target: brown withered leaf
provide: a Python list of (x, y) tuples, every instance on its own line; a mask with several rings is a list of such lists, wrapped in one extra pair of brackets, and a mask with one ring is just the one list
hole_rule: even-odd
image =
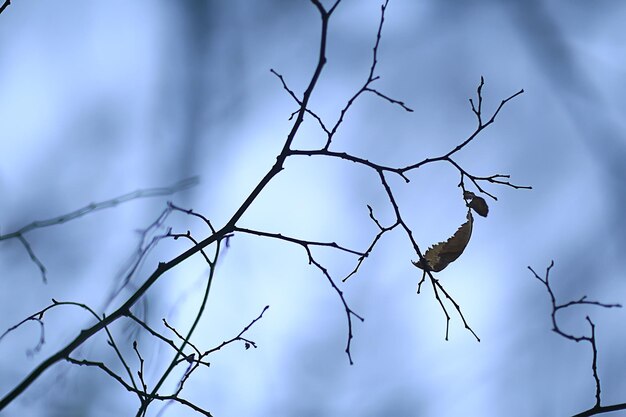
[(437, 243), (428, 249), (424, 255), (424, 259), (421, 259), (416, 262), (412, 261), (415, 266), (421, 269), (436, 272), (442, 271), (445, 267), (457, 259), (462, 254), (468, 243), (471, 237), (473, 222), (473, 218), (470, 210), (468, 210), (467, 217), (467, 221), (461, 225), (454, 235), (444, 242)]
[(489, 208), (484, 198), (477, 196), (473, 193), (469, 191), (465, 191), (463, 196), (465, 200), (469, 200), (467, 206), (474, 210), (476, 213), (483, 217), (487, 217), (489, 210)]
[(472, 192), (470, 191), (464, 191), (463, 196), (463, 198), (466, 200), (470, 200), (477, 196)]
[(484, 198), (477, 196), (476, 196), (469, 202), (468, 207), (472, 208), (478, 214), (483, 217), (487, 217), (489, 210), (489, 208)]

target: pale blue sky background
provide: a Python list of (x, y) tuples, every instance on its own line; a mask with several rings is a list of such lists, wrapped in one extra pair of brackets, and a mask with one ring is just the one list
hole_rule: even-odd
[[(459, 155), (458, 161), (474, 175), (511, 174), (513, 183), (534, 186), (533, 192), (488, 186), (497, 197), (488, 219), (476, 218), (473, 238), (462, 257), (439, 275), (483, 341), (477, 344), (453, 314), (450, 341), (444, 342), (445, 319), (430, 291), (414, 294), (420, 274), (409, 262), (416, 257), (401, 233), (388, 234), (355, 277), (342, 286), (350, 305), (367, 320), (354, 326), (353, 367), (345, 356), (346, 323), (343, 307), (323, 276), (308, 265), (302, 248), (244, 236), (235, 236), (219, 267), (207, 314), (196, 342), (205, 349), (235, 335), (268, 304), (272, 307), (248, 334), (260, 347), (249, 351), (235, 345), (213, 356), (211, 369), (199, 371), (187, 385), (186, 396), (218, 416), (569, 416), (594, 404), (588, 347), (565, 341), (550, 332), (548, 295), (525, 266), (541, 271), (554, 259), (553, 284), (562, 302), (585, 295), (608, 302), (626, 302), (625, 268), (626, 226), (622, 212), (626, 199), (625, 79), (626, 71), (626, 5), (611, 1), (434, 1), (390, 0), (380, 49), (377, 88), (417, 110), (411, 114), (369, 95), (355, 104), (336, 138), (335, 147), (382, 163), (401, 166), (448, 151), (474, 130), (475, 121), (468, 102), (483, 75), (486, 112), (521, 87), (527, 92), (504, 107), (495, 124)], [(57, 2), (14, 2), (0, 17), (0, 227), (1, 233), (136, 189), (166, 185), (196, 174), (202, 179), (198, 186), (173, 198), (177, 204), (197, 210), (221, 227), (273, 163), (291, 125), (287, 116), (297, 108), (268, 69), (275, 68), (300, 95), (316, 63), (320, 19), (307, 1), (67, 1)], [(137, 243), (136, 230), (148, 226), (165, 206), (164, 198), (135, 202), (27, 236), (49, 271), (49, 285), (43, 285), (37, 270), (17, 241), (0, 242), (0, 331), (56, 299), (84, 301), (99, 309)], [(330, 240), (364, 250), (375, 232), (365, 205), (372, 205), (383, 222), (392, 218), (376, 175), (347, 163), (305, 158), (291, 160), (242, 219), (242, 225), (311, 239)], [(381, 2), (344, 0), (330, 22), (328, 64), (310, 106), (330, 123), (367, 76)], [(94, 369), (80, 369), (59, 364), (4, 412), (8, 416), (93, 416), (134, 415), (136, 400)], [(464, 221), (465, 211), (459, 196), (457, 173), (446, 165), (429, 165), (411, 175), (411, 184), (392, 181), (422, 248), (448, 237)], [(26, 327), (0, 342), (0, 393), (4, 393), (90, 321), (81, 312), (61, 309), (47, 317), (47, 345), (33, 358), (25, 353), (38, 339), (37, 327)], [(596, 321), (604, 402), (624, 402), (624, 312), (580, 309), (563, 317), (566, 330), (587, 332), (586, 313)], [(163, 317), (184, 328), (196, 306), (206, 267), (193, 258), (162, 278), (149, 295), (147, 315), (157, 325)], [(180, 253), (186, 244), (170, 241), (154, 252), (135, 279), (141, 283), (159, 261)], [(148, 360), (147, 374), (156, 378), (167, 351), (145, 336), (139, 344)], [(355, 258), (322, 250), (317, 255), (339, 277), (354, 266)], [(323, 133), (309, 120), (295, 142), (302, 148), (323, 144)], [(85, 357), (115, 361), (101, 338), (79, 351)], [(178, 215), (167, 224), (203, 235), (202, 226)], [(163, 415), (191, 415), (186, 409), (171, 407)]]

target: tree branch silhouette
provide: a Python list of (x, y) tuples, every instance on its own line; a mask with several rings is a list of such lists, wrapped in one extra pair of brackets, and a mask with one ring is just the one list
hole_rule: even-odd
[[(0, 400), (0, 411), (10, 404), (47, 370), (59, 362), (66, 361), (77, 365), (98, 368), (110, 376), (127, 390), (137, 396), (140, 403), (135, 416), (145, 416), (154, 401), (178, 402), (204, 415), (212, 414), (180, 396), (190, 374), (201, 365), (210, 366), (205, 359), (207, 355), (237, 341), (243, 342), (246, 349), (257, 345), (243, 335), (263, 316), (268, 307), (236, 336), (204, 352), (192, 342), (192, 338), (199, 322), (205, 313), (220, 254), (221, 245), (237, 234), (253, 235), (266, 239), (273, 239), (300, 246), (305, 250), (309, 264), (316, 268), (338, 295), (346, 316), (347, 324), (347, 341), (345, 351), (352, 365), (351, 343), (353, 338), (353, 318), (363, 321), (362, 317), (351, 308), (333, 273), (315, 258), (315, 250), (319, 247), (331, 248), (342, 254), (356, 257), (356, 266), (342, 281), (354, 276), (385, 233), (397, 229), (402, 231), (421, 262), (428, 265), (410, 225), (403, 216), (401, 207), (387, 178), (396, 175), (408, 182), (411, 175), (424, 165), (440, 162), (447, 163), (461, 175), (461, 181), (458, 185), (465, 194), (464, 178), (468, 178), (480, 193), (497, 198), (480, 187), (486, 183), (524, 189), (531, 188), (510, 183), (507, 175), (499, 174), (483, 176), (472, 175), (452, 158), (475, 140), (482, 131), (493, 123), (503, 106), (523, 92), (519, 91), (503, 100), (494, 112), (483, 122), (483, 77), (477, 90), (477, 105), (470, 99), (471, 108), (479, 121), (475, 130), (447, 153), (402, 167), (387, 166), (344, 151), (335, 150), (338, 142), (336, 135), (354, 102), (365, 93), (370, 93), (407, 112), (413, 112), (404, 102), (390, 97), (373, 87), (373, 83), (380, 78), (376, 73), (380, 43), (388, 0), (381, 5), (380, 17), (372, 53), (372, 61), (364, 83), (354, 94), (347, 98), (334, 123), (328, 123), (308, 106), (327, 61), (326, 54), (329, 20), (342, 0), (336, 0), (329, 9), (318, 0), (310, 0), (317, 10), (321, 21), (317, 62), (307, 86), (301, 96), (288, 87), (285, 77), (274, 70), (270, 70), (280, 81), (284, 90), (294, 99), (298, 107), (290, 116), (292, 126), (274, 163), (222, 227), (216, 229), (207, 217), (190, 209), (181, 208), (171, 203), (151, 225), (143, 231), (138, 249), (119, 288), (114, 292), (114, 298), (125, 288), (148, 252), (164, 239), (187, 241), (191, 246), (168, 261), (159, 263), (156, 269), (112, 312), (100, 316), (85, 304), (69, 302), (56, 302), (25, 319), (0, 336), (0, 340), (17, 327), (31, 321), (38, 322), (42, 329), (42, 336), (38, 346), (44, 343), (43, 330), (43, 315), (55, 307), (70, 304), (88, 310), (96, 321), (84, 329), (62, 348), (45, 359)], [(335, 158), (371, 170), (379, 180), (380, 193), (385, 196), (395, 216), (392, 225), (383, 226), (375, 216), (372, 208), (368, 205), (370, 220), (379, 228), (364, 249), (349, 248), (333, 241), (317, 241), (266, 231), (241, 227), (239, 221), (274, 178), (284, 170), (287, 159), (301, 156)], [(202, 298), (189, 328), (182, 332), (164, 320), (165, 329), (176, 337), (167, 336), (134, 313), (133, 309), (159, 279), (182, 263), (197, 254), (202, 256), (209, 269)], [(134, 374), (109, 330), (109, 325), (121, 319), (126, 319), (174, 350), (173, 356), (154, 384), (144, 378), (144, 359), (137, 342), (133, 341), (133, 349), (140, 367)], [(126, 375), (127, 379), (103, 362), (77, 358), (75, 354), (76, 350), (101, 331), (106, 331), (108, 343), (115, 351)], [(36, 264), (35, 257), (23, 235), (32, 229), (62, 223), (103, 208), (107, 208), (128, 200), (148, 196), (144, 194), (129, 194), (104, 202), (90, 205), (69, 214), (41, 222), (36, 222), (2, 238), (19, 237)], [(423, 278), (418, 284), (418, 293), (427, 276), (446, 320), (445, 340), (449, 338), (450, 308), (454, 310), (470, 333), (479, 341), (479, 337), (469, 325), (458, 303), (429, 268), (425, 268)], [(149, 232), (163, 225), (168, 215), (173, 212), (179, 212), (204, 221), (210, 230), (208, 236), (199, 239), (189, 231), (181, 233), (167, 229), (166, 233), (148, 239)], [(313, 117), (326, 136), (325, 144), (320, 149), (298, 149), (292, 146), (305, 117)], [(185, 366), (185, 370), (173, 393), (166, 395), (160, 393), (165, 383), (179, 366)]]
[(594, 406), (582, 412), (575, 415), (574, 417), (580, 417), (596, 415), (626, 409), (626, 403), (616, 404), (604, 407), (601, 403), (601, 381), (598, 373), (597, 364), (598, 354), (596, 340), (596, 330), (595, 325), (588, 315), (585, 318), (590, 327), (590, 336), (585, 335), (579, 336), (563, 331), (559, 324), (557, 318), (557, 313), (570, 307), (584, 305), (606, 308), (622, 308), (621, 304), (612, 304), (589, 300), (584, 296), (576, 300), (572, 300), (561, 304), (557, 303), (556, 297), (549, 281), (551, 269), (554, 267), (554, 260), (550, 264), (546, 269), (545, 276), (541, 277), (528, 265), (528, 269), (533, 273), (534, 277), (544, 285), (550, 297), (551, 305), (552, 309), (551, 313), (552, 331), (566, 339), (575, 342), (588, 342), (592, 353), (591, 367), (595, 385), (595, 402)]
[(11, 0), (5, 0), (3, 4), (0, 7), (0, 14), (4, 12), (7, 7), (11, 4)]

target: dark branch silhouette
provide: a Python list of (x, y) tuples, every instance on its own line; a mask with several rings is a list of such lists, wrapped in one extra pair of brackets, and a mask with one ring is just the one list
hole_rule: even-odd
[(552, 309), (551, 314), (552, 330), (560, 336), (568, 340), (576, 342), (588, 342), (591, 349), (592, 355), (591, 367), (595, 385), (595, 405), (589, 409), (575, 415), (574, 417), (590, 416), (620, 410), (626, 409), (626, 403), (616, 404), (604, 407), (601, 403), (601, 381), (598, 373), (597, 364), (598, 353), (596, 341), (596, 330), (595, 325), (588, 315), (586, 319), (590, 327), (590, 336), (585, 335), (579, 336), (565, 331), (560, 327), (556, 316), (558, 312), (574, 306), (586, 305), (607, 308), (622, 308), (621, 304), (612, 304), (589, 300), (584, 296), (576, 300), (572, 300), (561, 304), (557, 303), (556, 298), (549, 280), (550, 276), (550, 272), (554, 265), (554, 260), (550, 264), (546, 269), (544, 277), (539, 276), (530, 266), (528, 268), (533, 274), (535, 278), (541, 282), (545, 287), (550, 297), (551, 305)]
[(5, 11), (6, 8), (11, 4), (11, 0), (5, 0), (3, 4), (0, 7), (0, 14)]
[[(209, 412), (182, 398), (182, 391), (190, 375), (201, 366), (210, 366), (206, 356), (235, 342), (242, 342), (245, 348), (256, 347), (255, 343), (243, 335), (263, 316), (268, 306), (236, 336), (209, 350), (203, 350), (193, 342), (193, 334), (205, 312), (220, 257), (222, 245), (228, 246), (229, 239), (239, 234), (253, 235), (263, 239), (272, 239), (303, 247), (308, 263), (316, 268), (338, 296), (347, 320), (347, 339), (345, 351), (352, 365), (353, 319), (365, 320), (350, 307), (344, 292), (339, 285), (357, 273), (366, 258), (372, 253), (384, 234), (397, 229), (404, 235), (416, 254), (420, 265), (428, 265), (412, 228), (402, 215), (403, 211), (389, 182), (389, 177), (398, 176), (408, 183), (411, 175), (427, 164), (444, 162), (459, 173), (462, 196), (458, 203), (472, 208), (466, 200), (468, 195), (476, 195), (466, 189), (465, 179), (469, 179), (478, 192), (496, 199), (494, 195), (482, 188), (487, 184), (508, 186), (517, 189), (530, 189), (507, 181), (509, 176), (504, 174), (476, 175), (469, 173), (453, 158), (475, 140), (481, 132), (493, 123), (505, 104), (521, 94), (521, 90), (504, 99), (490, 116), (483, 115), (483, 77), (477, 89), (477, 104), (470, 98), (471, 109), (477, 118), (477, 126), (471, 134), (446, 153), (401, 167), (387, 166), (335, 148), (339, 147), (337, 134), (354, 103), (364, 94), (369, 93), (407, 112), (414, 111), (402, 101), (392, 98), (375, 88), (374, 84), (380, 77), (376, 72), (388, 0), (382, 4), (372, 54), (372, 60), (364, 82), (345, 102), (332, 124), (322, 118), (308, 105), (327, 62), (326, 54), (329, 20), (342, 1), (336, 0), (328, 9), (318, 0), (310, 0), (320, 15), (321, 24), (317, 63), (305, 90), (300, 94), (290, 88), (284, 76), (271, 70), (299, 107), (290, 116), (292, 126), (274, 163), (223, 226), (216, 228), (207, 217), (190, 209), (180, 207), (172, 203), (140, 234), (140, 243), (122, 277), (121, 282), (110, 297), (107, 306), (126, 289), (151, 250), (165, 239), (185, 242), (189, 247), (168, 261), (161, 263), (140, 285), (133, 282), (132, 292), (111, 313), (99, 315), (93, 309), (82, 303), (56, 301), (12, 327), (0, 336), (0, 341), (17, 328), (32, 321), (41, 327), (41, 337), (32, 352), (38, 351), (45, 341), (43, 318), (48, 311), (69, 305), (86, 310), (95, 321), (84, 329), (62, 348), (44, 360), (0, 400), (0, 411), (10, 404), (47, 370), (61, 361), (99, 369), (137, 397), (139, 405), (135, 416), (145, 416), (153, 403), (166, 401), (164, 408), (173, 403), (184, 405), (204, 415), (211, 416)], [(344, 246), (332, 239), (320, 241), (290, 236), (277, 232), (240, 227), (239, 221), (274, 178), (284, 169), (287, 159), (301, 156), (335, 158), (372, 171), (380, 181), (376, 185), (395, 215), (390, 225), (383, 225), (376, 217), (372, 208), (368, 205), (369, 217), (378, 230), (363, 249)], [(163, 329), (158, 329), (135, 311), (149, 289), (166, 273), (198, 253), (209, 268), (202, 297), (191, 324), (186, 330), (175, 327), (163, 319)], [(155, 382), (147, 381), (144, 374), (146, 359), (137, 340), (132, 342), (132, 352), (138, 366), (132, 367), (108, 327), (118, 320), (127, 321), (173, 350), (168, 364)], [(59, 224), (131, 199), (171, 193), (189, 185), (179, 184), (171, 188), (139, 191), (100, 203), (90, 205), (69, 214), (41, 222), (35, 222), (0, 239), (19, 238), (45, 279), (45, 268), (36, 256), (23, 235), (32, 229)], [(479, 341), (479, 337), (468, 323), (458, 302), (435, 276), (433, 268), (426, 267), (417, 288), (419, 293), (422, 285), (428, 277), (435, 297), (446, 319), (445, 340), (449, 339), (450, 309), (456, 312), (467, 330)], [(122, 373), (101, 361), (77, 357), (77, 350), (102, 330), (106, 333), (108, 345), (115, 351)], [(341, 280), (315, 257), (318, 247), (330, 248), (343, 255), (357, 258), (353, 270)], [(325, 144), (319, 149), (296, 149), (293, 144), (306, 117), (312, 117), (326, 136)], [(198, 237), (189, 231), (177, 232), (168, 227), (166, 233), (155, 233), (163, 228), (168, 217), (174, 212), (200, 220), (207, 226), (208, 236)], [(166, 395), (161, 392), (164, 385), (180, 367), (184, 367), (183, 376), (178, 379), (175, 391)]]

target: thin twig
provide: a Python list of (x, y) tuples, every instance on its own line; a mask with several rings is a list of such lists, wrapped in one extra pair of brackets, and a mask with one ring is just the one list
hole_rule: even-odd
[(383, 227), (374, 215), (372, 207), (369, 205), (367, 205), (369, 212), (370, 219), (374, 222), (379, 229), (379, 231), (374, 237), (371, 242), (369, 247), (366, 250), (363, 255), (359, 257), (354, 269), (345, 277), (341, 281), (344, 282), (357, 273), (363, 262), (371, 253), (376, 245), (384, 234), (392, 230), (400, 223), (397, 221), (392, 225), (388, 227)]
[(328, 247), (359, 256), (366, 256), (365, 252), (354, 250), (340, 245), (335, 242), (328, 242), (310, 241), (291, 237), (278, 233), (274, 233), (238, 227), (235, 227), (233, 231), (236, 232), (249, 234), (253, 235), (281, 240), (299, 245), (303, 247), (310, 253), (308, 246), (317, 246)]
[(311, 257), (312, 264), (316, 266), (323, 274), (327, 279), (333, 288), (339, 296), (345, 310), (348, 326), (348, 331), (347, 342), (345, 351), (348, 357), (350, 365), (354, 364), (351, 353), (351, 344), (353, 337), (352, 315), (362, 322), (363, 322), (364, 318), (359, 315), (355, 312), (348, 306), (347, 302), (343, 293), (336, 284), (327, 269), (318, 262)]
[(171, 202), (168, 202), (168, 205), (171, 209), (182, 212), (188, 215), (190, 215), (196, 217), (200, 219), (208, 226), (212, 233), (216, 233), (216, 229), (213, 226), (210, 220), (205, 216), (199, 213), (198, 213), (191, 209), (184, 209), (178, 206), (177, 206)]
[[(311, 0), (320, 13), (321, 23), (319, 52), (317, 65), (303, 95), (301, 107), (274, 165), (265, 175), (222, 228), (205, 239), (172, 259), (168, 262), (160, 262), (157, 268), (135, 292), (116, 310), (111, 313), (103, 320), (83, 330), (69, 343), (41, 363), (29, 374), (0, 400), (0, 410), (2, 410), (23, 392), (49, 368), (58, 362), (64, 360), (76, 349), (108, 325), (122, 317), (134, 306), (162, 275), (210, 245), (223, 239), (232, 233), (233, 228), (248, 209), (274, 177), (283, 170), (285, 161), (289, 155), (289, 150), (301, 126), (308, 103), (317, 84), (326, 61), (326, 50), (329, 18), (339, 3), (339, 0), (334, 3), (330, 10), (326, 11), (318, 0)], [(176, 363), (174, 359), (155, 388), (158, 389)], [(138, 413), (145, 409), (143, 403)]]
[[(420, 260), (423, 256), (411, 229), (402, 217), (399, 206), (385, 177), (386, 172), (392, 173), (409, 182), (407, 173), (429, 163), (440, 162), (449, 163), (476, 184), (481, 181), (521, 188), (504, 181), (509, 177), (498, 174), (487, 177), (471, 176), (450, 158), (472, 141), (480, 132), (494, 121), (496, 116), (505, 104), (523, 91), (517, 93), (502, 101), (487, 123), (483, 123), (482, 108), (482, 94), (483, 78), (478, 89), (478, 104), (476, 108), (471, 101), (472, 109), (477, 116), (479, 126), (471, 136), (447, 153), (403, 168), (387, 167), (348, 153), (330, 151), (329, 146), (350, 107), (362, 93), (371, 92), (385, 100), (411, 111), (403, 102), (392, 99), (370, 86), (380, 77), (375, 75), (378, 51), (388, 0), (383, 4), (369, 74), (365, 83), (346, 103), (332, 129), (328, 129), (321, 119), (308, 106), (325, 65), (329, 19), (341, 1), (337, 0), (327, 10), (319, 0), (310, 0), (320, 13), (321, 25), (317, 63), (309, 82), (301, 97), (290, 89), (282, 76), (272, 71), (281, 80), (283, 87), (294, 99), (300, 108), (292, 114), (293, 124), (273, 165), (222, 228), (215, 230), (206, 217), (170, 204), (163, 217), (174, 209), (203, 219), (212, 231), (211, 235), (199, 242), (189, 234), (172, 234), (169, 229), (165, 235), (160, 235), (150, 241), (145, 233), (139, 246), (138, 259), (132, 264), (124, 282), (123, 288), (145, 257), (146, 253), (161, 239), (167, 237), (184, 237), (192, 242), (193, 246), (167, 262), (161, 262), (151, 275), (118, 308), (108, 315), (97, 319), (96, 323), (80, 332), (70, 343), (46, 359), (0, 401), (0, 411), (16, 398), (49, 368), (60, 361), (73, 361), (71, 354), (93, 336), (120, 318), (129, 317), (137, 322), (150, 333), (174, 348), (173, 358), (149, 393), (143, 378), (143, 361), (137, 347), (136, 352), (140, 359), (140, 378), (143, 389), (133, 387), (118, 376), (126, 389), (139, 395), (140, 403), (137, 416), (144, 416), (152, 401), (176, 401), (206, 415), (211, 414), (178, 397), (185, 382), (200, 364), (209, 365), (201, 361), (207, 354), (237, 340), (242, 341), (245, 347), (256, 347), (253, 341), (242, 336), (261, 317), (268, 307), (237, 336), (202, 354), (190, 341), (198, 323), (204, 313), (215, 271), (222, 240), (228, 247), (228, 238), (236, 232), (255, 234), (262, 237), (278, 239), (303, 246), (306, 252), (310, 263), (320, 270), (340, 297), (347, 317), (348, 329), (346, 352), (352, 365), (351, 344), (353, 337), (352, 318), (363, 319), (350, 308), (343, 293), (327, 269), (313, 257), (310, 246), (325, 246), (359, 256), (355, 272), (359, 268), (363, 260), (373, 249), (384, 233), (398, 226), (403, 229)], [(380, 177), (382, 186), (394, 211), (396, 219), (391, 226), (383, 227), (370, 209), (370, 217), (379, 229), (365, 252), (353, 250), (333, 242), (318, 242), (288, 237), (278, 233), (264, 232), (237, 227), (238, 222), (265, 188), (285, 167), (285, 161), (292, 155), (316, 155), (343, 159), (373, 170)], [(161, 276), (197, 253), (201, 253), (208, 262), (210, 272), (203, 298), (190, 328), (185, 333), (168, 326), (178, 338), (178, 344), (155, 331), (133, 315), (131, 310)], [(308, 151), (291, 149), (306, 114), (316, 119), (328, 137), (326, 144), (322, 149)], [(444, 300), (451, 302), (468, 330), (476, 335), (467, 323), (459, 306), (430, 271), (425, 271), (424, 279), (428, 275), (435, 295), (446, 317), (446, 340), (448, 336), (450, 317)], [(159, 391), (174, 369), (185, 361), (189, 363), (176, 388), (174, 395), (167, 396), (159, 395)], [(26, 227), (43, 227), (68, 221), (57, 217), (50, 225), (36, 222)], [(80, 364), (98, 367), (106, 372), (108, 368), (95, 362), (74, 360)], [(215, 257), (210, 261), (204, 250), (215, 243)], [(105, 207), (90, 205), (86, 213)], [(150, 230), (155, 230), (163, 224), (158, 220)], [(188, 346), (196, 352), (191, 354), (184, 354)], [(68, 214), (79, 218), (78, 211)], [(38, 316), (31, 316), (30, 320), (37, 321)]]
[(372, 53), (372, 60), (367, 79), (361, 87), (351, 98), (347, 100), (346, 104), (340, 112), (339, 117), (330, 131), (323, 129), (327, 134), (327, 141), (322, 150), (328, 150), (338, 129), (343, 122), (347, 113), (357, 99), (364, 93), (369, 92), (373, 93), (389, 102), (400, 106), (408, 112), (414, 112), (401, 101), (393, 99), (371, 87), (372, 83), (381, 78), (375, 75), (376, 68), (378, 61), (378, 53), (385, 17), (385, 13), (389, 0), (386, 0), (381, 7), (381, 13), (375, 42)]
[(186, 406), (197, 412), (208, 417), (212, 417), (211, 413), (199, 407), (193, 403), (178, 396), (179, 395), (173, 396), (151, 395), (141, 391), (129, 385), (118, 375), (107, 367), (104, 363), (86, 360), (79, 360), (69, 356), (64, 360), (77, 365), (95, 367), (102, 370), (119, 383), (127, 390), (137, 394), (144, 400), (174, 401)]
[[(367, 256), (367, 252), (359, 252), (339, 245), (335, 242), (324, 242), (308, 241), (294, 238), (275, 233), (271, 233), (236, 227), (233, 231), (237, 232), (246, 233), (263, 237), (267, 237), (285, 241), (297, 244), (304, 248), (308, 257), (308, 262), (318, 268), (327, 279), (335, 291), (339, 296), (346, 313), (348, 325), (348, 339), (345, 352), (348, 356), (350, 364), (353, 364), (351, 353), (351, 342), (353, 337), (352, 328), (352, 315), (362, 321), (364, 320), (361, 316), (354, 312), (348, 305), (344, 295), (335, 282), (326, 268), (314, 259), (310, 246), (320, 246), (329, 247), (360, 256), (361, 259)], [(358, 265), (360, 265), (360, 260)]]
[(259, 315), (254, 319), (246, 326), (243, 329), (239, 334), (232, 338), (228, 340), (223, 342), (217, 346), (206, 351), (200, 356), (204, 357), (220, 350), (226, 346), (237, 341), (243, 341), (246, 349), (249, 349), (250, 347), (257, 348), (256, 343), (250, 340), (243, 337), (244, 334), (257, 322), (262, 318), (264, 314), (269, 308), (269, 306), (265, 306)]
[[(446, 318), (446, 325), (445, 340), (449, 339), (449, 330), (450, 316), (444, 303), (439, 295), (439, 291), (442, 291), (448, 300), (452, 303), (463, 322), (466, 329), (472, 333), (476, 340), (480, 342), (479, 337), (469, 325), (462, 312), (459, 305), (449, 293), (445, 290), (443, 286), (433, 275), (431, 271), (425, 269), (422, 279), (418, 285), (418, 294), (421, 285), (427, 274), (433, 287), (434, 295), (440, 306)], [(413, 231), (406, 223), (401, 215), (399, 206), (395, 198), (392, 190), (385, 177), (384, 171), (377, 171), (384, 189), (393, 208), (397, 222), (404, 230), (415, 252), (420, 260), (424, 260), (423, 254), (413, 235)]]
[[(182, 342), (171, 361), (169, 365), (153, 388), (150, 394), (152, 395), (156, 395), (171, 373), (178, 364), (178, 360), (187, 345), (190, 344), (190, 340), (196, 329), (205, 310), (215, 274), (215, 267), (219, 254), (221, 241), (216, 241), (215, 252), (214, 258), (210, 265), (210, 271), (206, 286), (201, 303), (199, 307), (194, 320)], [(150, 402), (149, 400), (143, 402), (137, 412), (136, 416), (139, 416), (145, 413)], [(201, 246), (199, 244), (194, 247)]]

